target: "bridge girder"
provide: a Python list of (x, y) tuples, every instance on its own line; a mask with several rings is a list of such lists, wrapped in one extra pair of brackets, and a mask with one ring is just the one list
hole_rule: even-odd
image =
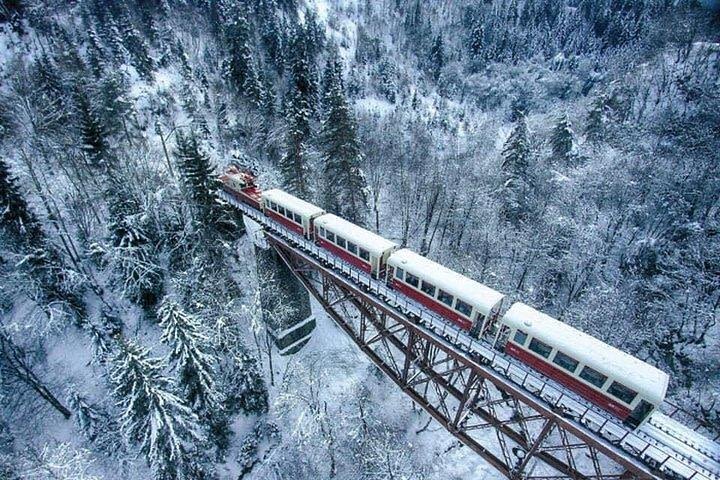
[(368, 358), (409, 397), (462, 443), (473, 450), (506, 477), (514, 480), (573, 479), (666, 479), (665, 475), (618, 453), (610, 444), (597, 444), (588, 433), (565, 420), (561, 411), (550, 409), (511, 384), (498, 382), (494, 371), (480, 361), (460, 354), (450, 345), (417, 324), (410, 315), (405, 315), (377, 301), (360, 286), (341, 281), (327, 271), (320, 262), (299, 252), (279, 237), (268, 235), (270, 244), (320, 304), (331, 319), (345, 332)]

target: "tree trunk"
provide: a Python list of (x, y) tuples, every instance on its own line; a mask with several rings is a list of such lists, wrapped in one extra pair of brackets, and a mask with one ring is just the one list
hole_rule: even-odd
[(6, 367), (5, 370), (28, 386), (60, 413), (68, 420), (72, 414), (52, 393), (40, 380), (32, 371), (25, 361), (25, 353), (18, 346), (14, 344), (9, 336), (4, 332), (0, 332), (0, 361)]

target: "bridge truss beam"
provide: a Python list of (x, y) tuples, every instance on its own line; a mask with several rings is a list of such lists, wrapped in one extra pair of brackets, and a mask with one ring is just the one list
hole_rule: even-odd
[(268, 235), (270, 244), (324, 309), (327, 314), (353, 341), (364, 354), (418, 405), (461, 442), (473, 450), (507, 478), (535, 480), (566, 479), (665, 479), (664, 475), (617, 453), (611, 444), (598, 443), (578, 426), (566, 420), (562, 412), (551, 409), (512, 384), (499, 382), (492, 370), (480, 360), (460, 354), (447, 342), (418, 325), (408, 313), (404, 314), (377, 301), (360, 286), (344, 282), (333, 275), (317, 260), (302, 254), (279, 237)]

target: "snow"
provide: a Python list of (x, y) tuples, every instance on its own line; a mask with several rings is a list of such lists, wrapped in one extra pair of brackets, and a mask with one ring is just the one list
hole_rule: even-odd
[(332, 214), (326, 214), (316, 219), (315, 224), (328, 230), (350, 241), (367, 250), (373, 255), (379, 257), (384, 253), (398, 246), (397, 244), (337, 216)]
[(390, 114), (395, 110), (395, 106), (386, 100), (373, 97), (366, 97), (357, 100), (355, 103), (356, 109), (360, 111), (364, 111), (370, 113), (374, 113), (383, 116)]
[(638, 392), (642, 397), (655, 405), (662, 403), (667, 391), (669, 376), (664, 372), (634, 357), (541, 312), (525, 304), (517, 302), (507, 311), (502, 320), (503, 323), (513, 328), (517, 328), (571, 356), (581, 363), (594, 369)]
[(481, 284), (420, 255), (408, 249), (401, 249), (391, 255), (388, 260), (388, 265), (401, 268), (423, 279), (427, 280), (444, 291), (474, 306), (484, 316), (488, 315), (496, 305), (502, 301), (504, 295), (485, 285)]

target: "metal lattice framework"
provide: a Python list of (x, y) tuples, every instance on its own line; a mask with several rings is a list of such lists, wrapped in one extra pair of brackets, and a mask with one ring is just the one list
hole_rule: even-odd
[(410, 318), (395, 311), (351, 283), (346, 283), (325, 271), (323, 265), (289, 246), (280, 238), (269, 235), (270, 243), (330, 317), (381, 370), (449, 432), (481, 456), (506, 477), (514, 479), (564, 479), (665, 478), (662, 474), (619, 452), (612, 444), (592, 437), (581, 427), (521, 389), (514, 387), (481, 361), (462, 354), (441, 338), (422, 328)]
[(218, 195), (260, 226), (266, 239), (309, 292), (317, 299), (329, 316), (384, 373), (447, 430), (508, 478), (539, 479), (641, 478), (648, 479), (720, 480), (720, 435), (711, 439), (700, 434), (708, 428), (666, 402), (663, 407), (672, 411), (667, 415), (657, 411), (641, 429), (633, 430), (578, 398), (575, 394), (519, 363), (511, 361), (487, 342), (471, 336), (389, 288), (384, 282), (354, 268), (314, 243), (264, 215), (262, 211), (220, 191)]

